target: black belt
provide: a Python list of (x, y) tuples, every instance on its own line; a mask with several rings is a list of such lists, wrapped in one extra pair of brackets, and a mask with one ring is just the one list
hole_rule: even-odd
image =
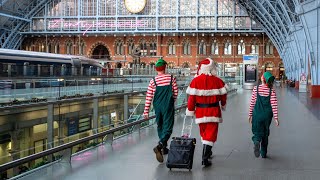
[(217, 103), (204, 104), (200, 103), (196, 103), (196, 107), (204, 108), (215, 107), (219, 107), (220, 106), (219, 102), (215, 102)]

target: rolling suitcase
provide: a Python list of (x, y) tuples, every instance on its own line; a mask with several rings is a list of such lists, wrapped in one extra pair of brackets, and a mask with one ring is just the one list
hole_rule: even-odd
[[(171, 168), (176, 168), (189, 169), (189, 171), (192, 169), (194, 153), (196, 143), (196, 139), (194, 138), (190, 138), (192, 127), (193, 122), (193, 118), (189, 116), (190, 117), (186, 116), (184, 118), (182, 132), (181, 131), (182, 137), (173, 137), (171, 142), (170, 144), (170, 148), (168, 154), (166, 166), (171, 170)], [(186, 119), (190, 119), (191, 121), (190, 125), (186, 125)], [(184, 132), (186, 131), (190, 132), (188, 133)]]

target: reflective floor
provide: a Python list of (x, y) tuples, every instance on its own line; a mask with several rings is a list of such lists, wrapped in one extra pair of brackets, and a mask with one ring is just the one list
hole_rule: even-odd
[[(201, 146), (198, 127), (195, 125), (192, 131), (192, 136), (197, 138), (197, 143), (192, 172), (185, 170), (175, 169), (171, 171), (165, 167), (165, 163), (158, 163), (152, 150), (157, 141), (156, 128), (155, 126), (142, 130), (131, 135), (117, 140), (110, 144), (106, 144), (73, 157), (71, 165), (67, 163), (60, 162), (31, 174), (20, 179), (27, 180), (50, 179), (61, 180), (67, 179), (74, 180), (84, 179), (97, 180), (122, 180), (126, 179), (135, 180), (182, 180), (195, 179), (199, 180), (206, 179), (241, 179), (245, 180), (284, 179), (292, 180), (299, 179), (319, 179), (320, 175), (320, 145), (319, 141), (320, 133), (320, 116), (316, 117), (314, 113), (311, 113), (305, 105), (313, 105), (301, 101), (292, 89), (283, 88), (277, 90), (279, 105), (279, 115), (280, 127), (275, 127), (274, 123), (271, 124), (271, 134), (269, 138), (269, 159), (254, 158), (253, 147), (251, 140), (251, 131), (247, 116), (251, 91), (243, 90), (238, 91), (237, 95), (231, 96), (228, 101), (227, 111), (223, 113), (224, 121), (220, 126), (218, 140), (213, 149), (214, 153), (213, 166), (208, 168), (202, 168), (201, 163), (202, 144)], [(181, 116), (177, 116), (173, 136), (179, 136), (182, 125), (182, 120)], [(320, 111), (320, 106), (312, 107), (312, 111)], [(319, 103), (320, 99), (314, 100), (313, 104)], [(304, 96), (300, 93), (300, 97)]]

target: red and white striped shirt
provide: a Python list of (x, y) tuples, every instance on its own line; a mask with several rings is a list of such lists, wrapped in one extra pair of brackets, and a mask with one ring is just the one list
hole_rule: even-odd
[[(278, 106), (276, 93), (274, 89), (272, 89), (271, 92), (270, 102), (272, 107), (273, 115), (275, 120), (278, 120)], [(255, 105), (257, 97), (257, 90), (256, 85), (253, 90), (250, 105), (249, 112), (249, 116), (252, 116), (253, 109)], [(265, 97), (269, 96), (269, 92), (270, 90), (266, 84), (263, 84), (259, 85), (259, 95), (261, 96), (265, 96)]]
[[(156, 87), (153, 78), (150, 81), (147, 92), (146, 97), (144, 112), (143, 114), (146, 115), (148, 115), (150, 106), (156, 90)], [(169, 74), (160, 74), (162, 75), (157, 75), (155, 78), (157, 86), (165, 86), (170, 85), (171, 77), (171, 75)], [(173, 97), (175, 101), (178, 95), (178, 89), (175, 76), (174, 78), (173, 76), (172, 81), (172, 85)]]

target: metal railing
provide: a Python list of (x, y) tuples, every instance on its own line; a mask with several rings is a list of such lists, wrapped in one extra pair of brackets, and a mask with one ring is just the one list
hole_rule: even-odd
[[(6, 171), (7, 170), (29, 162), (43, 157), (53, 155), (54, 153), (58, 153), (65, 150), (69, 149), (70, 153), (67, 155), (71, 162), (71, 150), (73, 147), (89, 141), (98, 139), (99, 138), (103, 138), (107, 136), (112, 138), (109, 140), (113, 140), (114, 133), (121, 130), (135, 126), (137, 126), (136, 130), (137, 129), (140, 130), (141, 126), (142, 123), (146, 122), (155, 118), (155, 115), (153, 115), (148, 118), (144, 119), (140, 119), (136, 121), (130, 122), (127, 123), (102, 132), (99, 132), (90, 136), (86, 137), (61, 145), (55, 147), (38, 153), (9, 162), (4, 164), (0, 166), (0, 172)], [(176, 111), (179, 110), (186, 108), (186, 103), (184, 103), (175, 108)], [(232, 94), (238, 90), (236, 88), (233, 88), (229, 89), (228, 94)]]
[[(138, 125), (142, 123), (152, 119), (155, 118), (155, 115), (148, 118), (144, 119), (143, 119), (119, 126), (90, 136), (82, 138), (78, 140), (61, 145), (41, 152), (16, 160), (7, 163), (0, 166), (0, 172), (6, 171), (7, 170), (29, 162), (34, 160), (60, 152), (64, 150), (70, 149), (75, 146), (89, 141), (104, 137), (105, 135), (113, 136), (113, 133), (123, 129), (128, 128), (132, 126)], [(186, 106), (187, 105), (183, 105), (179, 107), (174, 110), (179, 110), (185, 108)]]

